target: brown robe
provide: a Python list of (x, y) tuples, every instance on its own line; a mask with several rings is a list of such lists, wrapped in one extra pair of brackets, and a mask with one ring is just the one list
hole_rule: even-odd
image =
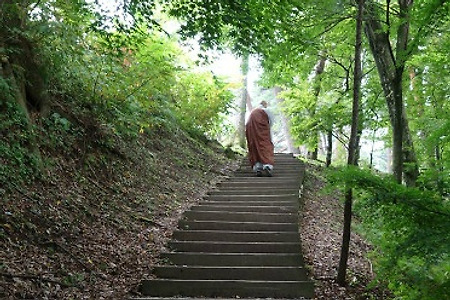
[(251, 166), (255, 165), (256, 162), (260, 162), (263, 164), (274, 164), (274, 148), (273, 144), (271, 140), (270, 125), (268, 114), (261, 108), (255, 108), (251, 113), (248, 121), (246, 125), (246, 135), (248, 150), (248, 156)]

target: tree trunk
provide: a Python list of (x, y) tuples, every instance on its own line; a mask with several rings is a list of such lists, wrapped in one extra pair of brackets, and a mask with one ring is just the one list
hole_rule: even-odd
[(385, 151), (386, 157), (386, 172), (388, 173), (392, 173), (393, 171), (392, 167), (393, 165), (392, 152), (392, 148), (388, 147), (390, 148), (386, 148), (386, 153)]
[[(364, 0), (359, 0), (356, 22), (355, 56), (354, 81), (352, 115), (352, 122), (350, 139), (349, 143), (348, 158), (347, 165), (357, 165), (358, 149), (358, 135), (360, 130), (359, 121), (360, 92), (362, 77), (361, 57), (362, 39), (362, 27), (364, 4)], [(342, 286), (344, 286), (346, 282), (346, 275), (349, 253), (349, 248), (351, 233), (352, 207), (352, 189), (347, 187), (345, 193), (344, 216), (344, 221), (341, 252), (337, 278), (337, 283)]]
[(327, 146), (326, 163), (326, 167), (328, 167), (331, 165), (332, 159), (333, 141), (333, 135), (332, 128), (330, 128), (327, 132)]
[(445, 184), (443, 180), (444, 173), (444, 169), (442, 161), (442, 154), (441, 149), (439, 143), (435, 146), (435, 156), (437, 168), (437, 179), (436, 181), (437, 189), (440, 195), (444, 196)]
[[(299, 154), (299, 148), (294, 146), (294, 142), (292, 136), (290, 132), (290, 123), (287, 116), (282, 112), (281, 111), (280, 116), (282, 127), (283, 132), (287, 143), (288, 152), (290, 153)], [(274, 89), (274, 93), (278, 106), (281, 107), (284, 101), (284, 99), (278, 96), (281, 91), (281, 87), (275, 87)]]
[[(321, 90), (321, 85), (322, 75), (324, 71), (326, 60), (326, 56), (321, 53), (320, 58), (315, 67), (314, 72), (314, 81), (313, 85), (315, 101), (313, 105), (310, 110), (310, 114), (313, 119), (316, 112), (317, 101)], [(314, 136), (314, 146), (313, 150), (308, 150), (308, 158), (310, 159), (317, 160), (318, 158), (319, 131), (311, 132)]]
[[(6, 49), (5, 54), (0, 57), (0, 76), (7, 81), (12, 92), (9, 99), (0, 99), (3, 101), (15, 101), (21, 109), (27, 121), (26, 125), (29, 132), (33, 132), (32, 120), (30, 112), (35, 112), (40, 114), (44, 114), (48, 111), (46, 86), (42, 73), (43, 68), (37, 63), (34, 47), (28, 35), (25, 33), (28, 1), (3, 0), (0, 4), (0, 49)], [(34, 135), (30, 135), (29, 149), (36, 156), (39, 169), (43, 172), (43, 166), (40, 151), (34, 138)]]
[(242, 58), (243, 85), (240, 103), (239, 108), (239, 114), (238, 137), (238, 143), (241, 148), (245, 149), (246, 145), (245, 132), (245, 122), (246, 110), (248, 99), (248, 77), (247, 77), (249, 62), (249, 56), (245, 54)]
[(45, 114), (48, 109), (47, 98), (47, 94), (43, 69), (37, 62), (36, 56), (33, 43), (25, 33), (28, 1), (23, 1), (3, 0), (0, 4), (0, 46), (8, 50), (8, 55), (3, 56), (1, 60), (2, 68), (2, 75), (12, 83), (12, 87), (16, 93), (16, 100), (30, 122), (30, 111), (34, 111), (41, 114)]
[[(389, 33), (384, 31), (374, 4), (368, 6), (366, 17), (365, 30), (376, 65), (386, 100), (390, 117), (391, 124), (393, 131), (393, 171), (396, 179), (400, 184), (402, 181), (402, 174), (404, 174), (406, 184), (410, 186), (414, 185), (418, 175), (418, 165), (409, 128), (403, 101), (403, 77), (405, 62), (407, 55), (407, 45), (409, 30), (408, 12), (413, 1), (407, 0), (399, 0), (400, 8), (400, 16), (404, 21), (397, 31), (397, 45), (395, 57), (391, 46)], [(403, 163), (409, 166), (404, 168)]]

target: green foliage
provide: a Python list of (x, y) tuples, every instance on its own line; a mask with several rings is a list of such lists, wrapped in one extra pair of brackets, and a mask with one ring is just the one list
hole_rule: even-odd
[[(75, 27), (62, 23), (57, 25), (62, 28), (47, 39), (47, 52), (51, 57), (53, 73), (51, 80), (53, 94), (62, 94), (67, 98), (75, 99), (85, 107), (93, 109), (103, 122), (109, 125), (109, 132), (129, 138), (134, 138), (143, 133), (158, 129), (162, 126), (172, 127), (179, 123), (187, 130), (199, 130), (200, 134), (208, 132), (221, 121), (221, 116), (227, 109), (231, 98), (226, 85), (209, 74), (204, 74), (193, 71), (192, 65), (183, 53), (176, 41), (156, 33), (148, 35), (150, 28), (144, 24), (140, 24), (132, 34), (125, 35), (119, 31), (111, 33), (95, 32), (80, 32), (80, 28), (89, 29), (83, 22)], [(85, 36), (83, 43), (76, 41), (80, 34)], [(64, 43), (68, 39), (76, 43), (77, 47), (72, 43)], [(56, 53), (51, 50), (58, 47), (61, 51)]]
[[(32, 180), (38, 164), (34, 160), (39, 158), (39, 149), (49, 152), (58, 149), (69, 155), (80, 139), (93, 137), (99, 145), (111, 150), (116, 148), (115, 143), (121, 141), (136, 141), (140, 135), (150, 135), (163, 129), (171, 132), (180, 127), (200, 138), (207, 134), (213, 137), (228, 110), (232, 98), (226, 83), (208, 73), (198, 71), (183, 52), (177, 40), (153, 30), (155, 23), (145, 23), (139, 16), (130, 28), (123, 28), (120, 22), (104, 25), (106, 18), (94, 10), (94, 6), (83, 1), (44, 1), (36, 3), (36, 9), (24, 15), (29, 16), (20, 34), (33, 42), (33, 50), (46, 70), (50, 108), (49, 114), (28, 119), (16, 102), (14, 92), (5, 78), (0, 78), (1, 99), (9, 99), (2, 103), (1, 140), (2, 165), (0, 171), (2, 182), (27, 179)], [(128, 11), (150, 15), (143, 11), (152, 8), (151, 2), (130, 1), (126, 3)], [(13, 50), (1, 48), (1, 55)]]
[(163, 1), (168, 7), (170, 14), (183, 20), (182, 31), (186, 37), (196, 37), (200, 33), (200, 43), (204, 46), (212, 48), (226, 45), (230, 45), (236, 52), (243, 53), (259, 52), (266, 48), (267, 45), (281, 42), (283, 32), (290, 29), (294, 29), (293, 25), (301, 9), (301, 4), (297, 1), (291, 1), (283, 0), (266, 2), (257, 0), (243, 1), (229, 1), (178, 0), (176, 1)]
[(448, 233), (450, 229), (450, 203), (435, 193), (407, 187), (398, 184), (389, 176), (380, 176), (365, 170), (361, 170), (354, 167), (349, 167), (330, 172), (329, 181), (332, 186), (345, 186), (355, 188), (359, 193), (355, 203), (355, 212), (362, 220), (362, 229), (376, 248), (373, 254), (375, 261), (376, 271), (379, 281), (384, 282), (396, 296), (402, 299), (443, 299), (450, 293), (450, 274), (449, 270), (450, 260), (450, 237)]
[(349, 101), (344, 101), (343, 97), (337, 93), (330, 92), (324, 94), (319, 97), (316, 97), (308, 82), (303, 82), (292, 88), (287, 91), (282, 93), (282, 97), (287, 100), (284, 103), (283, 111), (291, 117), (291, 128), (292, 134), (298, 145), (305, 145), (312, 151), (317, 144), (317, 132), (326, 132), (330, 127), (337, 131), (343, 131), (345, 126), (350, 123), (350, 116), (347, 112), (351, 109)]
[(174, 106), (174, 111), (184, 128), (196, 129), (205, 132), (213, 132), (215, 125), (221, 124), (223, 117), (230, 107), (233, 96), (224, 82), (218, 78), (213, 76), (210, 72), (198, 73), (190, 73), (182, 72), (179, 76), (176, 88), (173, 96), (175, 101)]
[(311, 151), (316, 145), (317, 135), (312, 133), (317, 132), (319, 120), (311, 116), (311, 109), (313, 109), (315, 105), (316, 99), (309, 88), (306, 82), (298, 86), (298, 89), (293, 89), (282, 93), (281, 97), (287, 100), (285, 103), (284, 111), (288, 113), (291, 117), (291, 131), (298, 145), (306, 145)]
[[(422, 172), (419, 182), (424, 188), (436, 190), (443, 195), (450, 193), (450, 162), (449, 158), (450, 150), (450, 139), (448, 133), (450, 129), (449, 115), (450, 107), (450, 88), (448, 84), (450, 77), (448, 70), (450, 66), (450, 61), (448, 54), (450, 47), (450, 33), (442, 28), (437, 35), (428, 37), (424, 51), (413, 56), (409, 64), (411, 79), (412, 88), (408, 95), (408, 109), (411, 116), (410, 120), (411, 128), (418, 133), (415, 142), (417, 155), (422, 159)], [(450, 17), (439, 20), (439, 22), (445, 22), (445, 29), (450, 25)]]
[(0, 182), (6, 186), (11, 187), (11, 184), (33, 181), (39, 174), (40, 158), (34, 150), (35, 131), (30, 126), (23, 109), (15, 102), (11, 94), (12, 90), (4, 79), (0, 78), (0, 98), (3, 100), (0, 103)]

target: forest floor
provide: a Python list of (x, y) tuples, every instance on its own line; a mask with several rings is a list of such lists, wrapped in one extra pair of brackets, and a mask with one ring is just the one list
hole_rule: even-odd
[[(131, 150), (129, 144), (116, 141), (114, 148), (97, 147), (94, 142), (99, 136), (84, 136), (71, 144), (70, 148), (53, 152), (49, 149), (41, 148), (42, 155), (52, 162), (43, 178), (27, 186), (10, 185), (4, 189), (0, 187), (2, 208), (0, 219), (0, 299), (124, 299), (137, 296), (140, 281), (150, 276), (152, 267), (158, 263), (158, 255), (163, 250), (183, 212), (204, 197), (209, 189), (228, 176), (238, 167), (240, 158), (228, 159), (217, 143), (196, 141), (178, 130), (176, 135), (161, 132), (157, 136), (141, 138)], [(321, 189), (325, 184), (321, 176), (321, 167), (308, 165), (303, 193), (304, 203), (301, 233), (306, 261), (316, 282), (316, 299), (387, 299), (386, 293), (376, 288), (368, 289), (369, 283), (374, 276), (367, 255), (371, 248), (358, 234), (353, 234), (349, 265), (349, 287), (341, 288), (335, 282), (341, 240), (342, 206), (337, 196), (321, 195)]]

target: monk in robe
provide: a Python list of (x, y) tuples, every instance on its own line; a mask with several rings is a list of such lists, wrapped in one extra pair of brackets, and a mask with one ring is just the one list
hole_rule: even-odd
[(246, 135), (248, 151), (248, 159), (255, 172), (258, 177), (265, 175), (271, 177), (274, 163), (274, 147), (271, 136), (271, 131), (272, 119), (271, 114), (267, 109), (267, 101), (262, 101), (259, 107), (253, 109), (246, 124)]

